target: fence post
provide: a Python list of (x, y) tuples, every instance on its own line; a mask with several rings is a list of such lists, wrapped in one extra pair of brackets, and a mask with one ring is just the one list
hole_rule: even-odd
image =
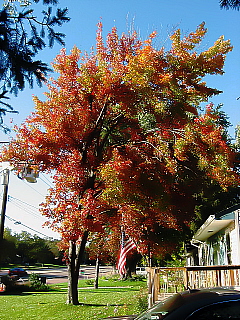
[(155, 291), (155, 269), (151, 268), (147, 268), (148, 276), (148, 307), (150, 308), (152, 307), (154, 303)]
[(189, 286), (189, 280), (188, 271), (186, 267), (184, 269), (184, 286), (185, 290), (187, 290)]
[(234, 270), (229, 270), (230, 274), (230, 286), (233, 286), (235, 284), (234, 277)]
[(154, 269), (154, 287), (153, 302), (154, 303), (158, 300), (159, 292), (159, 273), (157, 269)]
[(147, 270), (147, 277), (148, 293), (148, 308), (151, 308), (152, 306), (152, 293), (151, 295), (152, 289), (152, 280), (151, 282), (152, 276), (151, 271), (152, 271), (150, 267), (149, 267), (145, 270)]

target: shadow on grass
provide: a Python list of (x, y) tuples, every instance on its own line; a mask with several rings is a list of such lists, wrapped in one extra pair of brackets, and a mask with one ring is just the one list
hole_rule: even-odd
[(23, 292), (19, 292), (11, 291), (13, 292), (8, 292), (2, 293), (1, 292), (0, 297), (3, 296), (25, 296), (36, 295), (49, 294), (47, 295), (52, 294), (50, 295), (57, 294), (64, 294), (67, 292), (65, 291), (61, 291), (63, 292), (57, 291), (46, 291), (48, 292), (44, 291), (45, 292), (37, 291), (31, 291)]
[(81, 302), (80, 301), (79, 306), (99, 307), (115, 307), (120, 306), (118, 307), (123, 306), (125, 305), (123, 304), (106, 304), (108, 303), (104, 304), (95, 304), (83, 303)]
[[(0, 293), (0, 297), (3, 296), (21, 296), (40, 295), (44, 294), (51, 295), (59, 295), (66, 294), (67, 292), (67, 288), (51, 288), (50, 290), (44, 291), (30, 291), (29, 289), (25, 290), (27, 291), (19, 289), (11, 290), (3, 292)], [(118, 288), (114, 287), (110, 287), (108, 288), (100, 288), (96, 289), (92, 288), (79, 288), (78, 291), (79, 294), (87, 293), (96, 294), (101, 294), (118, 293), (122, 293), (132, 291), (137, 291), (140, 289), (134, 288), (124, 287)], [(100, 306), (106, 306), (106, 304), (102, 305)], [(96, 305), (92, 305), (90, 306), (94, 306)], [(86, 305), (88, 304), (83, 304)]]
[[(129, 292), (130, 290), (123, 289), (123, 290), (116, 289), (112, 290), (106, 289), (91, 289), (85, 290), (79, 289), (78, 292), (81, 293), (87, 293), (85, 292), (92, 293), (97, 293), (95, 294), (101, 293), (106, 294), (110, 293), (114, 293), (119, 292), (117, 293)], [(131, 290), (131, 292), (134, 291), (139, 291), (137, 290)]]
[(0, 294), (0, 298), (2, 296), (14, 296), (18, 295), (21, 296), (27, 295), (25, 296), (30, 295), (35, 293), (33, 292), (27, 292), (11, 291), (6, 291), (8, 292), (4, 292)]

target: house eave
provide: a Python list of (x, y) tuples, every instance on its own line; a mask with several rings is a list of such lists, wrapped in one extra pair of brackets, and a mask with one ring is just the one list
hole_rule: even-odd
[(210, 215), (208, 219), (205, 222), (197, 231), (193, 237), (192, 242), (206, 241), (209, 238), (221, 230), (226, 228), (230, 223), (234, 221), (233, 219), (223, 219), (225, 220), (216, 219), (215, 215)]

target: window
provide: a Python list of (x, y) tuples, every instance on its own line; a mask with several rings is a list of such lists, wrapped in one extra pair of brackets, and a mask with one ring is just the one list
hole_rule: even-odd
[(240, 301), (232, 301), (230, 302), (221, 302), (201, 309), (191, 314), (190, 316), (185, 319), (187, 320), (227, 320), (229, 319), (240, 320)]

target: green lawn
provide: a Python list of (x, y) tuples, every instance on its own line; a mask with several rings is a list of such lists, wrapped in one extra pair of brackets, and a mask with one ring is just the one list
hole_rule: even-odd
[(3, 320), (59, 320), (63, 319), (71, 320), (75, 319), (82, 320), (100, 319), (108, 316), (130, 314), (135, 314), (141, 312), (141, 305), (145, 303), (145, 299), (142, 299), (146, 286), (146, 281), (112, 281), (100, 280), (99, 285), (99, 289), (94, 289), (88, 286), (87, 282), (82, 279), (79, 283), (79, 296), (80, 306), (74, 306), (66, 305), (67, 284), (61, 284), (51, 287), (51, 291), (44, 293), (32, 292), (26, 292), (18, 294), (0, 294), (0, 301), (1, 306), (0, 313), (0, 319)]

